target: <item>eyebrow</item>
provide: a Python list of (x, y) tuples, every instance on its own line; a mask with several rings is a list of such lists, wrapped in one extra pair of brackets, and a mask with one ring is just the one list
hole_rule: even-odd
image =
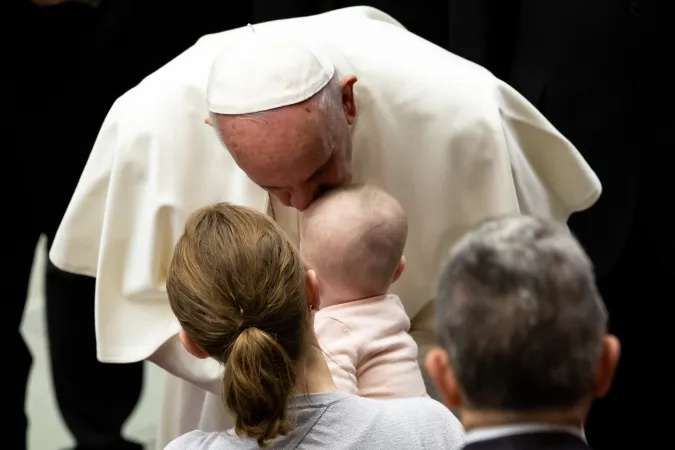
[[(309, 176), (306, 180), (307, 181), (320, 174), (326, 167), (330, 162), (332, 158), (329, 158), (325, 163), (316, 170), (313, 174)], [(267, 189), (272, 189), (270, 190), (277, 189), (282, 189), (282, 187), (276, 186), (261, 185), (262, 188)]]

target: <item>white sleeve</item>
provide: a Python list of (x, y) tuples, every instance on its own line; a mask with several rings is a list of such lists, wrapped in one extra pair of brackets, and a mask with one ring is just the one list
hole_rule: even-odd
[(103, 124), (76, 188), (53, 241), (49, 256), (50, 260), (60, 269), (73, 273), (95, 277), (98, 264), (98, 257), (102, 235), (104, 217), (110, 179), (119, 140), (117, 123), (114, 116), (115, 104)]
[(159, 347), (160, 348), (147, 359), (176, 377), (186, 380), (204, 390), (218, 396), (222, 396), (222, 378), (223, 370), (220, 364), (212, 358), (200, 359), (193, 356), (185, 350), (177, 335), (172, 337)]
[(567, 139), (532, 105), (520, 94), (508, 85), (498, 82), (499, 105), (502, 122), (503, 138), (508, 150), (514, 186), (517, 194), (521, 212), (553, 219), (565, 223), (572, 213), (585, 210), (593, 205), (601, 195), (602, 186), (596, 174), (571, 142)]
[[(96, 328), (98, 357), (101, 361), (122, 363), (143, 360), (153, 354), (168, 340), (179, 332), (180, 327), (169, 305), (165, 290), (166, 275), (175, 244), (182, 233), (186, 219), (195, 210), (210, 203), (225, 201), (265, 210), (267, 197), (262, 189), (254, 185), (236, 165), (211, 128), (203, 123), (202, 110), (187, 106), (196, 104), (196, 98), (158, 97), (155, 91), (127, 96), (123, 103), (118, 102), (107, 118), (61, 225), (50, 255), (55, 265), (69, 271), (96, 275)], [(203, 382), (202, 373), (194, 380), (178, 366), (162, 361), (184, 361), (181, 355), (167, 356), (168, 350), (183, 351), (182, 347), (170, 345), (152, 359), (179, 377), (198, 383)], [(186, 90), (184, 96), (199, 95)], [(151, 106), (144, 107), (142, 102), (150, 102)]]

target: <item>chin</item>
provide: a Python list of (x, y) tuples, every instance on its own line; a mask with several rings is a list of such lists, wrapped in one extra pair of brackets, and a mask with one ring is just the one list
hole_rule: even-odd
[(267, 191), (269, 196), (273, 197), (275, 198), (285, 206), (288, 207), (292, 206), (288, 198), (278, 196), (278, 195), (271, 192)]

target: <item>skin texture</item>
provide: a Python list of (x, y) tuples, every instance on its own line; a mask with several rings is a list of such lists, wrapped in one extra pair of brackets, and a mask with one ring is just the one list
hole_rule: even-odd
[(351, 140), (349, 129), (356, 117), (356, 106), (354, 101), (353, 86), (356, 81), (356, 76), (345, 76), (339, 82), (341, 98), (329, 102), (329, 106), (322, 108), (316, 96), (304, 102), (251, 116), (233, 116), (216, 114), (207, 122), (215, 127), (220, 137), (238, 165), (252, 181), (278, 198), (283, 204), (303, 211), (316, 198), (330, 189), (348, 184), (351, 180)]

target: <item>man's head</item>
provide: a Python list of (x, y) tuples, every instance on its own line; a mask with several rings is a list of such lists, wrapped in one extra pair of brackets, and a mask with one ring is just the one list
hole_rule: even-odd
[(296, 41), (283, 39), (275, 35), (256, 32), (222, 52), (214, 63), (209, 81), (209, 98), (210, 122), (238, 165), (252, 181), (279, 198), (283, 204), (303, 210), (323, 192), (351, 182), (351, 139), (349, 128), (355, 121), (356, 111), (353, 90), (356, 76), (341, 77), (329, 59), (318, 50)]
[(462, 408), (462, 413), (501, 414), (518, 421), (518, 417), (532, 419), (548, 413), (570, 412), (573, 417), (583, 421), (592, 400), (608, 393), (619, 355), (619, 342), (607, 333), (607, 313), (596, 287), (591, 263), (581, 247), (565, 228), (541, 219), (521, 216), (500, 218), (485, 222), (460, 240), (453, 250), (450, 261), (441, 277), (437, 293), (437, 329), (443, 348), (432, 351), (427, 358), (427, 367), (450, 408)]
[(332, 190), (313, 203), (302, 216), (300, 227), (301, 238), (300, 251), (305, 263), (316, 272), (319, 282), (320, 297), (324, 306), (334, 303), (365, 298), (386, 293), (389, 287), (402, 273), (404, 266), (403, 252), (406, 242), (408, 225), (406, 215), (400, 204), (383, 190), (370, 186), (351, 186)]

